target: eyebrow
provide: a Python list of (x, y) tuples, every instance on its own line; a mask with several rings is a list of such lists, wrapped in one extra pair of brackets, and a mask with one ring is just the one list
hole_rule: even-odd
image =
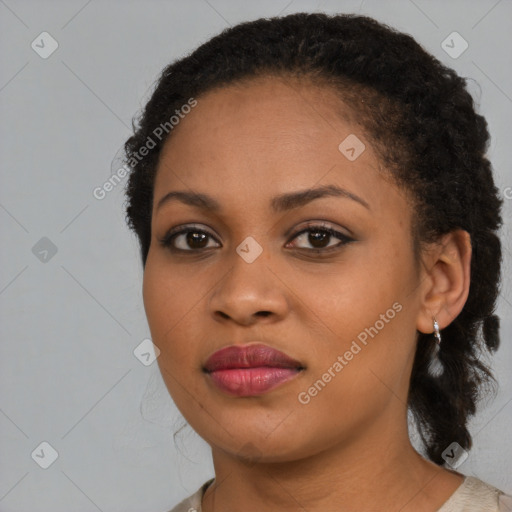
[[(335, 185), (325, 185), (319, 187), (281, 194), (271, 199), (270, 204), (273, 210), (277, 213), (289, 210), (303, 206), (316, 199), (327, 197), (338, 197), (350, 199), (360, 204), (370, 211), (370, 206), (365, 200), (354, 194), (342, 188)], [(212, 197), (205, 194), (185, 191), (173, 191), (168, 193), (159, 200), (156, 209), (157, 212), (164, 204), (174, 200), (179, 201), (187, 205), (216, 212), (223, 210), (220, 203)]]

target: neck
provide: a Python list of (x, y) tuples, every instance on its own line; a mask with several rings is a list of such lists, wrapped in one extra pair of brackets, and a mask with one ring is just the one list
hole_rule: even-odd
[(462, 477), (423, 459), (413, 448), (409, 439), (406, 420), (401, 428), (397, 428), (396, 424), (379, 422), (370, 426), (356, 438), (300, 459), (286, 462), (258, 462), (253, 464), (245, 462), (217, 447), (211, 447), (215, 471), (215, 480), (206, 491), (203, 501), (203, 512), (212, 512), (216, 510), (253, 512), (267, 510), (294, 511), (301, 509), (311, 512), (330, 510), (348, 511), (359, 510), (399, 510), (403, 512), (429, 512), (437, 510), (462, 482)]

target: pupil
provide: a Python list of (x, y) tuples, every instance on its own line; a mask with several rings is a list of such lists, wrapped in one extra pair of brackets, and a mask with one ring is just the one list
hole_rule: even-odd
[(199, 233), (189, 232), (187, 236), (187, 243), (194, 248), (200, 248), (204, 247), (207, 243), (207, 235), (204, 233)]
[[(309, 243), (315, 247), (320, 247), (320, 248), (324, 247), (323, 241), (324, 242), (330, 235), (329, 233), (325, 232), (318, 231), (314, 231), (309, 234)], [(318, 242), (320, 242), (320, 245), (317, 245)]]

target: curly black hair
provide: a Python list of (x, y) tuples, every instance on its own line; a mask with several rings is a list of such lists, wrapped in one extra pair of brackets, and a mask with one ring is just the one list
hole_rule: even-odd
[(472, 443), (467, 424), (487, 386), (494, 383), (491, 371), (481, 356), (497, 349), (499, 344), (499, 318), (494, 314), (499, 288), (502, 257), (498, 231), (502, 223), (501, 212), (502, 202), (494, 183), (491, 165), (486, 156), (489, 138), (486, 120), (477, 113), (465, 80), (424, 50), (413, 38), (369, 17), (351, 14), (296, 13), (291, 15), (246, 22), (225, 30), (192, 52), (164, 69), (144, 110), (133, 124), (134, 134), (125, 143), (125, 158), (130, 171), (126, 191), (126, 221), (138, 237), (144, 268), (150, 245), (154, 178), (161, 149), (172, 132), (171, 117), (204, 93), (223, 86), (266, 76), (293, 77), (333, 87), (371, 141), (387, 173), (413, 197), (414, 217), (413, 237), (416, 259), (423, 246), (456, 229), (466, 230), (471, 238), (472, 252), (469, 296), (463, 310), (451, 324), (442, 330), (443, 341), (439, 355), (446, 371), (435, 377), (428, 369), (435, 343), (433, 335), (417, 332), (417, 348), (411, 376), (408, 405), (416, 421), (427, 456), (436, 464), (444, 464), (442, 452), (454, 441), (469, 450)]

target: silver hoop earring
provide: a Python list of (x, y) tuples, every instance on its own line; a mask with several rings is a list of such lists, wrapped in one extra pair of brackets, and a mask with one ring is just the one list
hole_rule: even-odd
[(441, 361), (439, 356), (441, 341), (441, 336), (439, 326), (437, 321), (434, 316), (433, 320), (435, 345), (434, 343), (432, 356), (429, 365), (429, 373), (435, 377), (439, 377), (444, 371), (444, 367)]

